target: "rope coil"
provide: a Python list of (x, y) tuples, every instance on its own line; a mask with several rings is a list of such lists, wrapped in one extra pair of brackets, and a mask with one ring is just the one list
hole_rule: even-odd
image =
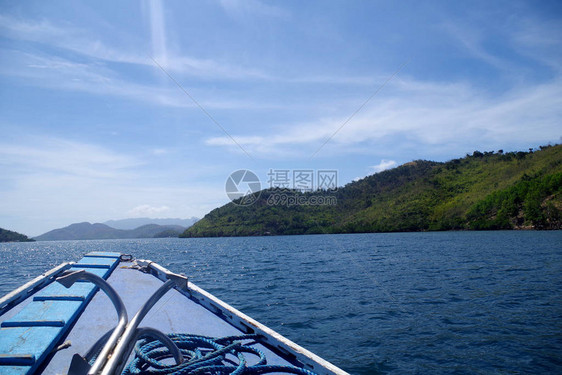
[[(185, 374), (230, 374), (234, 375), (247, 374), (288, 373), (308, 375), (317, 375), (311, 371), (298, 367), (287, 365), (268, 365), (264, 352), (253, 346), (260, 335), (246, 335), (217, 338), (196, 335), (178, 334), (169, 334), (170, 339), (178, 346), (185, 360), (182, 364), (170, 364), (169, 360), (173, 356), (160, 341), (147, 338), (139, 340), (135, 346), (135, 357), (125, 369), (122, 375), (149, 374), (172, 374), (176, 375)], [(253, 358), (254, 364), (250, 364), (245, 354), (250, 354)]]

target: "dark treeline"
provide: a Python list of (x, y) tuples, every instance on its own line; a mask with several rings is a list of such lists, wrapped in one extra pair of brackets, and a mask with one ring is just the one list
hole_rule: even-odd
[(16, 232), (0, 228), (0, 242), (28, 242), (33, 241), (35, 240), (31, 239), (24, 235)]

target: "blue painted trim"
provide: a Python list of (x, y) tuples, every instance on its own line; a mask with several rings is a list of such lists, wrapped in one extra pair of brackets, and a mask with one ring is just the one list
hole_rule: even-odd
[(79, 300), (85, 300), (98, 289), (95, 285), (88, 283), (76, 283), (69, 288), (65, 288), (64, 286), (56, 282), (46, 287), (36, 294), (33, 299), (34, 301), (49, 300), (54, 296), (70, 296), (83, 297)]
[[(73, 271), (82, 270), (82, 269), (86, 271), (94, 274), (102, 278), (107, 279), (107, 278), (112, 270), (111, 268), (91, 268), (85, 267), (82, 265), (73, 265), (70, 270)], [(80, 280), (79, 282), (82, 282), (89, 283), (88, 281), (84, 281)]]
[(38, 320), (34, 321), (6, 321), (1, 324), (1, 327), (35, 327), (39, 326), (52, 327), (64, 327), (65, 324), (65, 320)]
[(110, 267), (110, 266), (102, 264), (92, 264), (82, 263), (76, 265), (85, 268), (100, 268), (109, 269)]
[(56, 296), (38, 296), (34, 297), (33, 301), (84, 301), (87, 299), (82, 296), (64, 295), (60, 295)]
[[(34, 295), (32, 301), (13, 318), (2, 323), (0, 330), (0, 375), (31, 375), (39, 368), (55, 347), (68, 332), (93, 297), (98, 288), (90, 284), (77, 283), (67, 290), (58, 284), (51, 284)], [(119, 253), (108, 253), (105, 257), (102, 252), (85, 257), (72, 266), (71, 270), (83, 269), (106, 279), (117, 266), (119, 262)]]
[(110, 268), (114, 265), (117, 260), (118, 259), (113, 258), (95, 257), (85, 257), (75, 264), (78, 265), (92, 267)]
[(34, 355), (25, 354), (21, 355), (16, 354), (12, 355), (0, 354), (0, 365), (17, 366), (31, 366), (35, 364), (36, 360)]
[(53, 280), (60, 274), (71, 267), (71, 263), (62, 263), (62, 264), (48, 271), (42, 275), (23, 285), (0, 299), (0, 316), (4, 314), (17, 305), (32, 295), (38, 290), (52, 283)]
[(94, 257), (113, 258), (119, 258), (121, 255), (121, 253), (115, 252), (91, 252), (85, 255), (85, 256), (90, 257)]
[[(23, 373), (32, 374), (46, 357), (50, 354), (64, 333), (64, 327), (12, 327), (10, 328), (0, 328), (0, 353), (6, 354), (4, 359), (8, 363), (7, 366), (19, 366), (13, 362), (20, 363), (25, 356), (36, 358), (35, 362)], [(0, 367), (0, 373), (4, 374), (5, 367)], [(15, 373), (20, 373), (20, 370)]]

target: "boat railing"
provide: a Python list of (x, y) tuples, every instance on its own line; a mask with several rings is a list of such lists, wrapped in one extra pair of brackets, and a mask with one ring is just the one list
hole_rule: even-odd
[(128, 321), (127, 312), (124, 304), (115, 290), (103, 279), (98, 276), (84, 270), (80, 270), (64, 274), (56, 280), (65, 287), (70, 288), (76, 281), (88, 281), (99, 287), (109, 298), (113, 304), (117, 312), (118, 318), (118, 324), (111, 334), (94, 363), (91, 367), (79, 354), (75, 354), (72, 360), (69, 370), (69, 375), (82, 375), (84, 370), (88, 368), (88, 374), (97, 374), (104, 366), (109, 354), (110, 355), (126, 327)]
[[(174, 287), (180, 290), (187, 290), (187, 277), (172, 273), (167, 274), (168, 279), (144, 304), (129, 323), (126, 308), (117, 292), (103, 279), (98, 276), (83, 270), (68, 272), (55, 280), (69, 289), (76, 281), (88, 281), (99, 287), (109, 298), (117, 311), (118, 323), (116, 327), (101, 337), (92, 347), (84, 357), (77, 353), (73, 357), (69, 370), (68, 375), (95, 375), (100, 374), (105, 375), (120, 374), (124, 367), (137, 339), (148, 336), (160, 340), (170, 351), (178, 364), (182, 363), (183, 359), (179, 349), (167, 335), (153, 328), (146, 327), (138, 328), (141, 321), (161, 297)], [(99, 351), (93, 365), (89, 363)]]
[(156, 338), (160, 338), (165, 336), (167, 340), (162, 342), (169, 347), (171, 353), (178, 353), (178, 356), (174, 355), (178, 364), (182, 362), (182, 358), (178, 348), (166, 335), (152, 328), (144, 328), (139, 330), (138, 326), (143, 319), (153, 306), (171, 289), (175, 287), (181, 290), (187, 290), (187, 277), (172, 273), (168, 275), (168, 280), (157, 290), (152, 295), (139, 310), (128, 324), (122, 336), (106, 366), (101, 373), (102, 375), (121, 374), (122, 371), (138, 337), (143, 334), (146, 335), (156, 334)]
[(66, 262), (46, 272), (9, 293), (0, 299), (0, 315), (2, 315), (9, 310), (27, 298), (53, 281), (57, 276), (70, 268), (76, 262)]

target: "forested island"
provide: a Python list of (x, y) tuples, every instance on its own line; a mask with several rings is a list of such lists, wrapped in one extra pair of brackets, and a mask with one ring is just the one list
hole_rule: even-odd
[(24, 235), (19, 233), (1, 228), (0, 229), (0, 242), (31, 242), (35, 240), (31, 239)]
[[(503, 150), (485, 152), (475, 151), (470, 155), (445, 162), (418, 160), (364, 178), (346, 185), (334, 191), (319, 191), (304, 193), (292, 190), (268, 189), (256, 194), (256, 202), (247, 206), (230, 203), (212, 211), (201, 220), (184, 232), (180, 237), (196, 237), (346, 233), (415, 231), (526, 229), (562, 229), (562, 145), (542, 146), (537, 150), (504, 153)], [(277, 197), (284, 195), (307, 201), (312, 197), (336, 204), (316, 205), (296, 205), (276, 204)]]

